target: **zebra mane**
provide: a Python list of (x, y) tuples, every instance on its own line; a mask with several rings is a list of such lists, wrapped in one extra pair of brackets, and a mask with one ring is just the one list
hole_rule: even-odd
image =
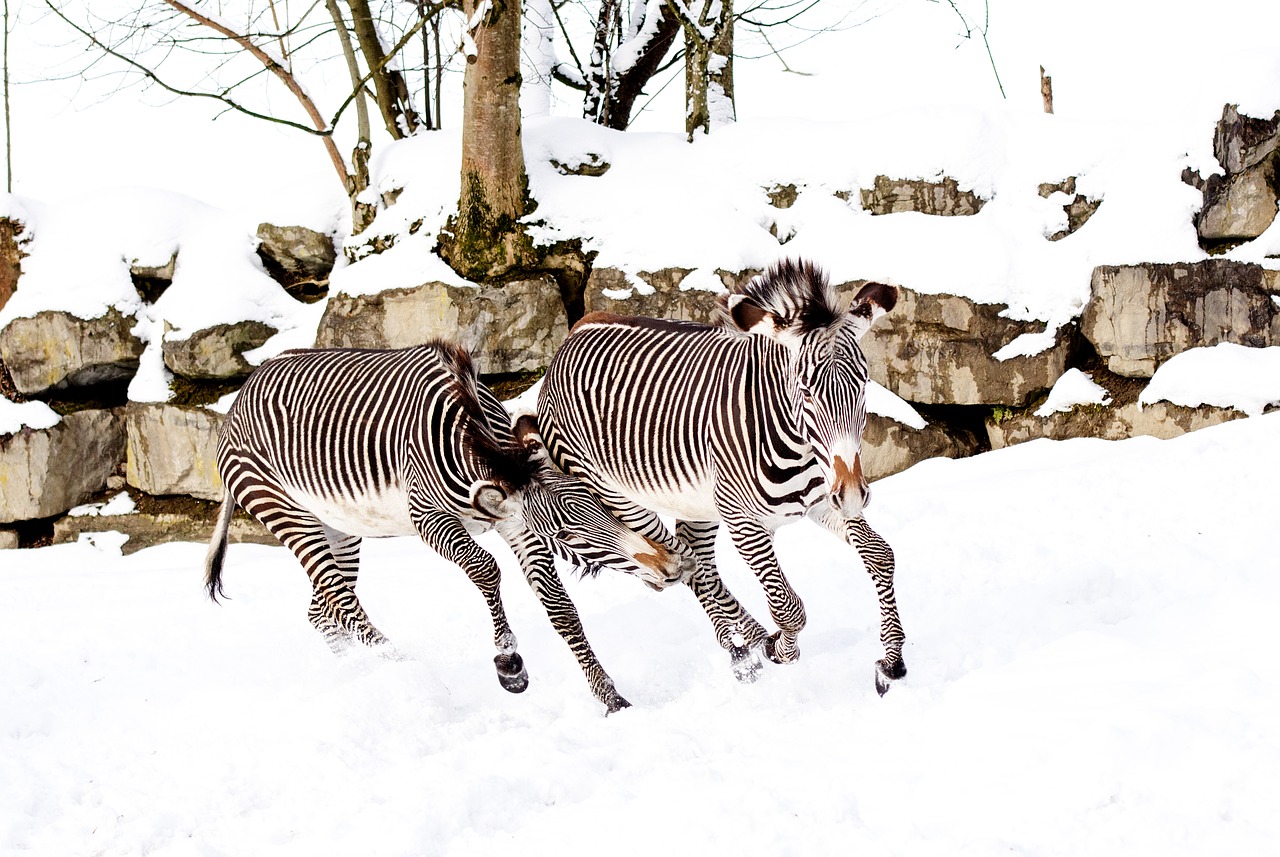
[(452, 389), (467, 416), (462, 439), (467, 450), (491, 470), (495, 479), (510, 486), (512, 490), (519, 490), (532, 482), (537, 471), (535, 447), (517, 443), (513, 437), (503, 438), (498, 436), (486, 415), (478, 392), (479, 378), (470, 352), (458, 344), (444, 340), (434, 340), (426, 344), (439, 354), (442, 363), (452, 376)]
[(744, 303), (750, 304), (772, 315), (778, 328), (791, 330), (796, 333), (805, 333), (829, 327), (841, 317), (840, 301), (824, 270), (811, 261), (786, 259), (775, 263), (765, 272), (734, 288), (720, 302), (721, 313), (717, 321), (720, 326), (736, 327), (733, 317), (737, 307)]

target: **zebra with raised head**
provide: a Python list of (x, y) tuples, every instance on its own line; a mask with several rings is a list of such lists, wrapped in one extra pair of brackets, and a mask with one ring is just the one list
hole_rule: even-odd
[(221, 575), (231, 517), (238, 503), (298, 557), (314, 589), (307, 617), (336, 650), (354, 640), (372, 646), (386, 643), (355, 594), (361, 537), (417, 535), (438, 554), (461, 567), (483, 594), (493, 620), (498, 678), (505, 689), (522, 692), (529, 679), (499, 596), (499, 565), (471, 536), (494, 528), (512, 548), (529, 583), (580, 664), (596, 697), (612, 711), (627, 706), (587, 643), (578, 615), (556, 572), (548, 538), (590, 567), (611, 566), (635, 575), (657, 589), (681, 580), (681, 559), (667, 547), (626, 529), (576, 480), (553, 469), (535, 436), (514, 437), (507, 411), (477, 379), (469, 354), (458, 346), (437, 342), (400, 350), (319, 349), (290, 351), (261, 365), (248, 379), (226, 417), (216, 455), (226, 491), (206, 562), (206, 589), (215, 602), (222, 589)]
[[(811, 263), (782, 262), (721, 299), (722, 320), (715, 325), (593, 313), (578, 322), (548, 368), (537, 403), (540, 427), (553, 462), (583, 480), (626, 525), (672, 549), (694, 553), (698, 569), (688, 582), (715, 627), (718, 641), (731, 652), (739, 678), (750, 678), (759, 664), (752, 650), (761, 643), (768, 658), (781, 664), (798, 658), (797, 636), (805, 624), (804, 606), (780, 569), (772, 544), (775, 528), (806, 515), (857, 549), (874, 582), (879, 601), (884, 658), (876, 663), (875, 684), (881, 694), (906, 671), (901, 652), (904, 639), (893, 588), (894, 556), (886, 542), (870, 528), (862, 514), (870, 495), (861, 464), (861, 442), (866, 420), (867, 363), (857, 340), (896, 303), (897, 289), (875, 282), (862, 287), (848, 308), (842, 307), (825, 274)], [(740, 554), (762, 583), (777, 632), (770, 637), (727, 590), (714, 567), (714, 541), (722, 522)], [(674, 537), (657, 515), (677, 518)]]

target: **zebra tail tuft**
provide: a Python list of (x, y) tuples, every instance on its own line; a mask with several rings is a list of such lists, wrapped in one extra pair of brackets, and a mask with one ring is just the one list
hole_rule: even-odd
[(210, 599), (217, 604), (219, 597), (226, 597), (222, 585), (221, 574), (227, 546), (230, 525), (236, 504), (228, 489), (225, 494), (211, 539), (205, 565), (205, 588)]

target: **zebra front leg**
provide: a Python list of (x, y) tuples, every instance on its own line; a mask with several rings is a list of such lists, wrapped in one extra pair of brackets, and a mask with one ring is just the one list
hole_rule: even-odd
[(764, 651), (769, 660), (779, 664), (793, 662), (799, 658), (798, 635), (806, 623), (805, 607), (780, 568), (773, 547), (773, 532), (757, 520), (737, 516), (725, 515), (725, 521), (735, 546), (744, 560), (759, 579), (764, 589), (772, 617), (779, 630), (765, 640)]
[(875, 686), (879, 695), (884, 696), (892, 681), (905, 677), (907, 671), (902, 656), (905, 634), (899, 617), (894, 588), (895, 557), (891, 548), (881, 536), (869, 527), (864, 518), (844, 519), (829, 509), (812, 515), (820, 524), (840, 537), (857, 550), (876, 588), (880, 615), (880, 639), (886, 656), (876, 663)]
[(858, 551), (876, 587), (881, 617), (880, 639), (885, 652), (885, 658), (877, 662), (875, 680), (876, 691), (882, 696), (887, 692), (891, 681), (905, 677), (906, 669), (902, 654), (905, 634), (899, 618), (894, 589), (895, 558), (892, 549), (882, 537), (868, 526), (864, 518), (846, 521), (846, 538)]
[(517, 641), (505, 614), (499, 589), (501, 574), (497, 563), (492, 556), (475, 542), (457, 518), (446, 512), (430, 511), (414, 515), (414, 522), (423, 541), (444, 558), (460, 567), (481, 592), (489, 609), (494, 628), (494, 640), (497, 651), (494, 661), (500, 686), (512, 693), (520, 693), (527, 689), (529, 680), (523, 660), (517, 651)]
[(497, 523), (497, 530), (516, 555), (529, 585), (547, 613), (552, 625), (569, 647), (584, 673), (594, 696), (606, 706), (607, 715), (631, 706), (629, 702), (619, 694), (613, 681), (601, 665), (587, 640), (579, 615), (555, 569), (553, 556), (547, 544), (526, 528), (512, 520)]
[(755, 681), (762, 665), (757, 652), (768, 636), (764, 628), (743, 607), (727, 588), (718, 572), (715, 561), (715, 543), (719, 523), (712, 521), (693, 521), (677, 520), (676, 525), (676, 538), (694, 554), (698, 567), (688, 584), (713, 625), (718, 643), (730, 653), (732, 669), (737, 680), (747, 683)]

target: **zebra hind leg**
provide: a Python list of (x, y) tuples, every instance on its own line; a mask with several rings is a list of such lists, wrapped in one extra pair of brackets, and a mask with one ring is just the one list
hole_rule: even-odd
[(248, 459), (238, 458), (224, 468), (225, 483), (239, 503), (298, 558), (312, 585), (313, 595), (308, 610), (308, 621), (322, 633), (333, 649), (341, 651), (352, 641), (371, 646), (387, 645), (387, 639), (372, 623), (348, 581), (332, 549), (323, 524), (312, 514), (295, 503), (268, 478), (261, 475)]
[[(323, 636), (335, 654), (344, 654), (356, 641), (343, 628), (328, 602), (314, 591), (308, 613), (308, 620)], [(333, 556), (349, 588), (354, 592), (358, 578), (361, 538), (357, 536), (350, 536), (325, 525), (324, 530)]]
[(695, 554), (698, 567), (689, 584), (714, 627), (718, 643), (729, 652), (734, 677), (741, 682), (750, 683), (756, 680), (763, 663), (760, 656), (761, 649), (767, 638), (767, 632), (742, 606), (725, 585), (717, 570), (715, 560), (715, 542), (718, 530), (718, 522), (677, 520), (676, 525), (676, 537)]

